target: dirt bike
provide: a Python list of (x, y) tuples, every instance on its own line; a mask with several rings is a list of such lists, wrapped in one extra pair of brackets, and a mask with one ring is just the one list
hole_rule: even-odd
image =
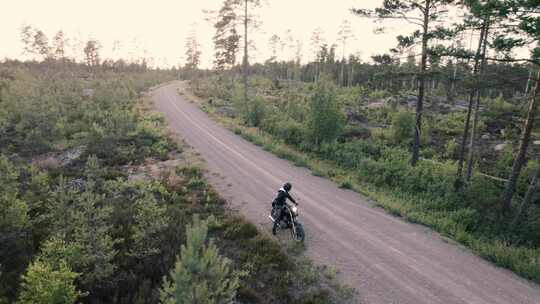
[[(284, 209), (285, 215), (281, 221), (281, 222), (277, 224), (278, 228), (282, 230), (286, 229), (290, 229), (292, 240), (299, 242), (303, 242), (305, 238), (305, 233), (302, 224), (298, 220), (298, 206), (292, 206), (287, 203)], [(269, 217), (274, 224), (279, 215), (279, 209), (274, 206), (273, 207), (269, 216)]]

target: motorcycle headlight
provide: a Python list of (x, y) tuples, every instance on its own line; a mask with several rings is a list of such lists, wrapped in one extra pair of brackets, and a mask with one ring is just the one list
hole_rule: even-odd
[(296, 206), (293, 206), (292, 208), (292, 212), (297, 215), (298, 215), (298, 210)]

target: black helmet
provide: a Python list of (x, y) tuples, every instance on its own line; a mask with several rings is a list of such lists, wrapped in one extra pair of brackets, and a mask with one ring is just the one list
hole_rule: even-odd
[(284, 184), (283, 187), (288, 193), (292, 188), (292, 184), (288, 182)]

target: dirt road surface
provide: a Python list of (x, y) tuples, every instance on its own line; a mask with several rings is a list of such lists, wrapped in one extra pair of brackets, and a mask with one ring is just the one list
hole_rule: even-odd
[(405, 222), (371, 206), (367, 200), (359, 194), (348, 190), (339, 189), (335, 183), (312, 175), (308, 169), (296, 167), (289, 162), (279, 158), (248, 142), (214, 122), (194, 104), (184, 96), (177, 94), (178, 82), (157, 88), (152, 95), (158, 109), (163, 112), (171, 128), (202, 154), (212, 175), (210, 181), (239, 211), (264, 229), (270, 230), (268, 215), (271, 200), (284, 181), (291, 181), (293, 185), (292, 195), (300, 200), (300, 219), (303, 223), (307, 234), (306, 255), (319, 264), (334, 266), (340, 273), (340, 278), (357, 289), (359, 303), (405, 303), (410, 304), (437, 303), (452, 304), (457, 303), (496, 304), (540, 303), (540, 287), (518, 277), (509, 271), (497, 267), (481, 259), (462, 247), (448, 242), (425, 227)]

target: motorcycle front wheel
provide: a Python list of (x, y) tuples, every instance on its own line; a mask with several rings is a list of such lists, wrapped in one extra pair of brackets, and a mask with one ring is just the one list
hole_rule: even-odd
[(300, 223), (296, 223), (291, 230), (293, 239), (298, 242), (304, 242), (305, 237), (305, 233), (303, 227)]

